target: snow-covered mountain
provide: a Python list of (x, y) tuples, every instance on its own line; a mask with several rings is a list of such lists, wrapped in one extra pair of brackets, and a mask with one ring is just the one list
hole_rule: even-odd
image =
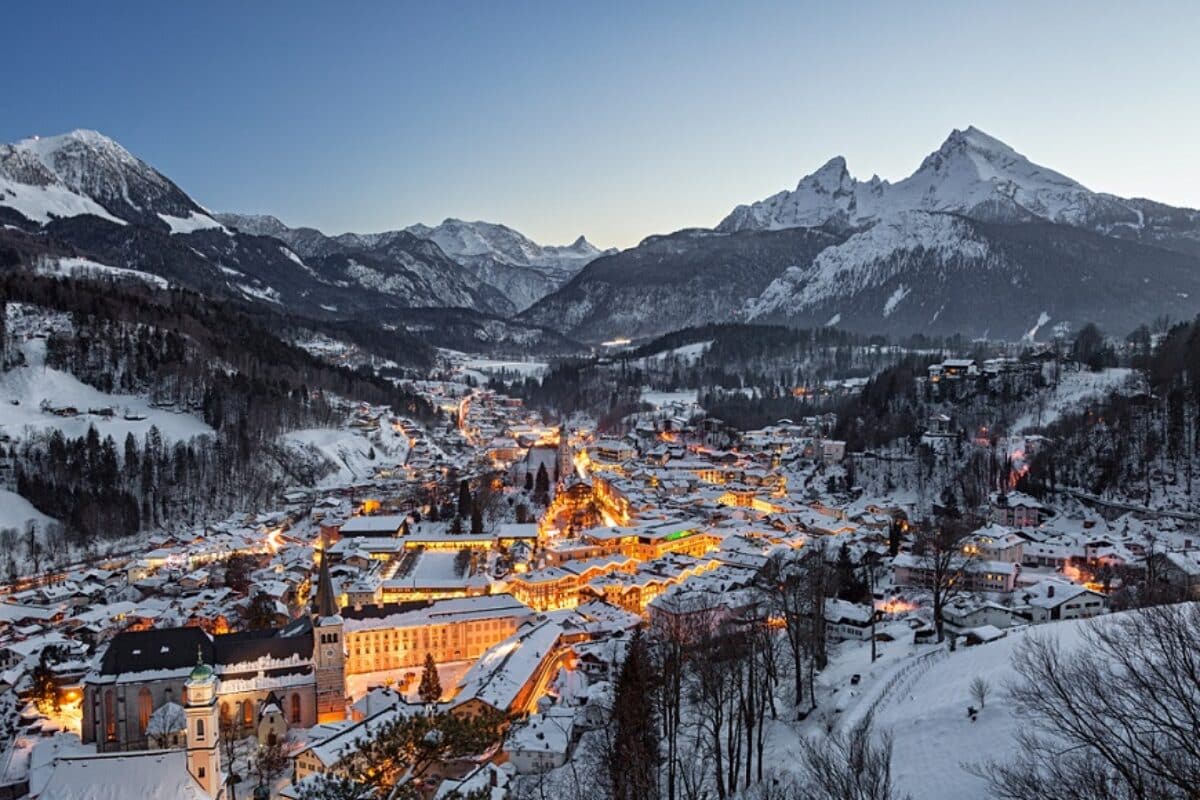
[[(490, 331), (500, 323), (494, 315), (507, 315), (517, 309), (507, 294), (443, 252), (433, 240), (404, 231), (330, 237), (312, 228), (291, 229), (272, 216), (212, 215), (171, 180), (113, 140), (93, 131), (80, 130), (59, 136), (35, 137), (0, 146), (0, 253), (32, 269), (49, 258), (83, 260), (98, 266), (87, 274), (147, 274), (180, 287), (330, 324), (372, 326), (391, 331), (406, 324), (413, 309), (429, 309), (418, 322), (428, 339), (452, 330), (454, 342), (478, 333), (490, 342), (502, 340)], [(553, 332), (504, 323), (505, 336), (514, 341), (552, 339), (561, 350), (564, 340)], [(543, 293), (555, 287), (562, 278), (534, 275)], [(445, 318), (446, 325), (430, 324), (429, 319)], [(468, 309), (466, 318), (450, 309)]]
[(91, 214), (118, 224), (136, 223), (170, 232), (186, 233), (201, 229), (221, 227), (206, 212), (171, 181), (110, 138), (91, 130), (76, 130), (59, 136), (29, 138), (13, 144), (0, 144), (0, 205), (14, 209), (28, 219), (38, 223), (49, 223), (52, 219)]
[[(955, 131), (907, 178), (897, 182), (854, 179), (842, 157), (833, 158), (790, 190), (736, 209), (712, 231), (666, 237), (671, 246), (661, 253), (663, 237), (654, 237), (612, 258), (599, 260), (521, 316), (587, 339), (664, 333), (682, 321), (693, 324), (744, 319), (813, 326), (833, 324), (868, 332), (899, 334), (922, 332), (1017, 338), (1030, 332), (1093, 321), (1117, 334), (1162, 315), (1188, 319), (1200, 311), (1200, 212), (1094, 192), (1068, 176), (1034, 163), (994, 137), (971, 127)], [(821, 239), (790, 240), (783, 235), (795, 231), (819, 232)]]
[(912, 175), (893, 184), (876, 176), (865, 182), (851, 176), (844, 157), (833, 158), (817, 171), (801, 179), (794, 191), (783, 191), (761, 201), (736, 207), (716, 228), (721, 231), (766, 230), (831, 224), (857, 228), (910, 211), (949, 212), (987, 221), (1016, 222), (1040, 219), (1200, 254), (1200, 212), (1166, 207), (1143, 199), (1128, 199), (1092, 191), (1073, 179), (1034, 163), (1005, 143), (972, 126), (964, 130), (954, 130), (938, 149), (926, 157)]
[(489, 310), (505, 314), (523, 310), (562, 285), (598, 256), (617, 251), (602, 251), (581, 236), (569, 246), (543, 246), (505, 225), (479, 221), (469, 222), (451, 218), (434, 227), (417, 223), (402, 230), (373, 233), (350, 232), (329, 236), (313, 228), (290, 228), (273, 216), (223, 213), (215, 216), (223, 223), (240, 231), (279, 238), (303, 257), (322, 257), (350, 251), (374, 252), (398, 240), (419, 239), (435, 244), (441, 252), (461, 266), (491, 301)]
[(495, 287), (509, 299), (515, 311), (522, 311), (561, 286), (597, 257), (617, 251), (602, 251), (580, 236), (572, 244), (563, 246), (542, 246), (507, 226), (479, 221), (470, 222), (451, 218), (434, 227), (418, 224), (405, 229), (414, 234), (437, 243), (440, 248), (470, 271), (480, 281)]
[(469, 222), (449, 217), (436, 227), (418, 224), (405, 229), (416, 235), (434, 241), (449, 255), (457, 260), (487, 257), (515, 266), (534, 267), (548, 271), (573, 274), (599, 256), (616, 250), (602, 251), (580, 236), (570, 245), (558, 246), (545, 246), (537, 244), (522, 234), (504, 225), (479, 221)]

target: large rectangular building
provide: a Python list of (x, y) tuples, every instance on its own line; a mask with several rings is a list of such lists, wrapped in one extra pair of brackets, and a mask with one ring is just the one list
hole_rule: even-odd
[(490, 595), (421, 603), (343, 610), (346, 651), (346, 673), (351, 675), (411, 667), (420, 669), (429, 653), (437, 663), (477, 659), (489, 648), (513, 634), (522, 623), (534, 615), (535, 611), (509, 595)]

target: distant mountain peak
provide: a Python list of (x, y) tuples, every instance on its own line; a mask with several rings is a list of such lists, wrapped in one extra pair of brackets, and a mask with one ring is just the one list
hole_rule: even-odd
[(1124, 220), (1136, 223), (1139, 218), (1130, 208), (1121, 209), (1119, 199), (1097, 194), (1067, 176), (1034, 163), (1001, 140), (974, 126), (953, 130), (938, 149), (926, 156), (911, 176), (892, 184), (875, 176), (865, 183), (850, 176), (843, 157), (832, 158), (818, 170), (802, 178), (794, 191), (778, 193), (759, 202), (738, 207), (717, 226), (721, 231), (766, 230), (794, 227), (813, 227), (837, 220), (861, 227), (906, 211), (944, 211), (987, 219), (1022, 219), (1037, 217), (1060, 223), (1085, 226)]
[(202, 208), (167, 178), (110, 137), (91, 129), (78, 129), (55, 136), (33, 136), (9, 145), (0, 145), (0, 180), (6, 184), (0, 194), (0, 205), (8, 195), (13, 207), (35, 222), (46, 222), (53, 218), (91, 214), (119, 223), (136, 222), (144, 225), (174, 227), (165, 217), (187, 222), (198, 215), (208, 219)]

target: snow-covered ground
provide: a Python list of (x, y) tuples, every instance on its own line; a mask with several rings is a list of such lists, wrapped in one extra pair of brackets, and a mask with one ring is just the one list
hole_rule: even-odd
[(1016, 433), (1022, 433), (1029, 429), (1049, 425), (1058, 419), (1063, 413), (1071, 410), (1088, 401), (1099, 399), (1135, 378), (1135, 370), (1128, 368), (1109, 368), (1098, 372), (1083, 370), (1062, 374), (1058, 384), (1048, 396), (1042, 409), (1034, 409), (1018, 418), (1011, 429)]
[(29, 501), (12, 491), (0, 489), (0, 529), (15, 529), (23, 532), (26, 523), (32, 519), (41, 529), (53, 520), (36, 509)]
[[(152, 407), (147, 399), (132, 395), (107, 394), (80, 381), (69, 373), (45, 366), (45, 340), (35, 339), (22, 344), (27, 364), (0, 374), (0, 430), (15, 438), (21, 438), (27, 431), (60, 430), (68, 437), (82, 437), (90, 426), (95, 426), (101, 437), (111, 435), (119, 444), (129, 432), (141, 438), (151, 426), (156, 426), (166, 440), (183, 440), (214, 433), (211, 428), (195, 416)], [(62, 416), (40, 409), (43, 401), (58, 409), (73, 407), (80, 413), (72, 416)], [(113, 409), (112, 417), (89, 414), (89, 409)]]
[(403, 464), (407, 458), (409, 443), (404, 433), (393, 431), (390, 426), (384, 425), (378, 431), (370, 434), (354, 429), (313, 428), (290, 432), (280, 437), (281, 444), (302, 449), (313, 449), (333, 465), (335, 469), (320, 480), (320, 486), (329, 487), (356, 483), (372, 478), (379, 467)]
[(698, 409), (698, 391), (690, 390), (674, 392), (656, 391), (647, 389), (642, 392), (641, 398), (642, 402), (649, 404), (656, 410), (677, 410), (683, 412), (688, 412)]
[(541, 379), (549, 369), (549, 363), (534, 360), (502, 359), (494, 359), (449, 349), (441, 348), (437, 351), (453, 371), (464, 377), (468, 377), (480, 384), (486, 383), (491, 377), (510, 376), (515, 375), (523, 379), (530, 378)]
[(422, 586), (433, 586), (444, 583), (453, 584), (460, 582), (460, 575), (456, 564), (458, 556), (458, 551), (431, 551), (421, 553), (412, 571), (408, 577), (414, 584)]
[[(1017, 745), (1014, 736), (1021, 722), (1012, 713), (1005, 686), (1017, 679), (1012, 656), (1021, 642), (1030, 635), (1055, 637), (1066, 651), (1081, 645), (1085, 621), (1070, 621), (1010, 630), (1006, 637), (990, 643), (949, 652), (946, 645), (913, 646), (907, 626), (891, 623), (888, 628), (897, 640), (879, 644), (880, 659), (870, 664), (868, 643), (849, 642), (838, 645), (827, 668), (818, 676), (819, 708), (801, 724), (782, 720), (769, 723), (765, 763), (775, 765), (773, 771), (786, 776), (798, 769), (800, 737), (822, 738), (829, 729), (846, 733), (870, 712), (875, 732), (891, 731), (894, 739), (893, 772), (899, 790), (921, 800), (957, 800), (989, 796), (984, 781), (970, 772), (968, 766), (990, 760), (1005, 761), (1017, 756)], [(987, 681), (992, 689), (975, 723), (967, 716), (967, 706), (978, 706), (968, 687), (977, 676)], [(856, 686), (849, 681), (855, 673), (862, 677)]]
[(687, 364), (693, 364), (706, 352), (712, 347), (713, 339), (694, 343), (663, 351), (647, 356), (640, 360), (644, 366), (650, 361), (664, 361), (675, 359)]
[[(418, 693), (423, 667), (413, 666), (390, 670), (385, 670), (346, 676), (347, 695), (353, 702), (361, 699), (373, 687), (390, 686), (399, 691), (405, 676), (409, 674), (413, 676), (408, 686), (402, 693), (409, 702), (419, 702)], [(457, 661), (436, 664), (444, 696), (457, 686), (474, 662), (470, 661)]]
[(38, 260), (33, 270), (39, 274), (60, 277), (104, 277), (109, 276), (122, 279), (131, 279), (140, 281), (160, 289), (168, 289), (170, 284), (165, 278), (146, 272), (107, 265), (85, 258), (77, 257), (68, 258), (50, 258)]

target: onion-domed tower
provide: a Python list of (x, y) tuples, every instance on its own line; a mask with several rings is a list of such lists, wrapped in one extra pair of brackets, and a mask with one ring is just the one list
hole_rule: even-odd
[(197, 663), (185, 683), (186, 749), (188, 770), (210, 797), (217, 797), (222, 787), (222, 780), (220, 759), (217, 696), (217, 678), (212, 668), (203, 662), (202, 653), (198, 650)]

